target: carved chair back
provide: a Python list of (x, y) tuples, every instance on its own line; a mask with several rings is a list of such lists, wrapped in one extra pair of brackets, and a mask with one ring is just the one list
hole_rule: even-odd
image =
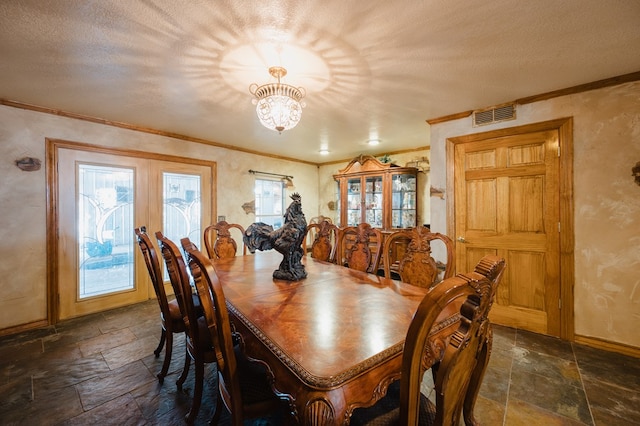
[(242, 245), (242, 251), (243, 255), (247, 255), (247, 248), (241, 240), (245, 230), (240, 224), (228, 223), (225, 221), (220, 221), (208, 226), (204, 231), (204, 235), (205, 247), (209, 258), (214, 259), (235, 257), (237, 253), (238, 247), (236, 240), (231, 236), (231, 230), (236, 228), (239, 232), (239, 238)]
[[(451, 277), (455, 271), (454, 242), (447, 236), (440, 233), (432, 233), (428, 227), (420, 226), (411, 229), (397, 231), (386, 237), (384, 248), (384, 268), (386, 277), (393, 277), (393, 272), (397, 273), (402, 281), (421, 287), (428, 288), (438, 282), (441, 269), (438, 264), (432, 256), (432, 241), (440, 241), (446, 250), (446, 264), (444, 264), (444, 279)], [(392, 255), (394, 246), (400, 243), (407, 245), (400, 259), (394, 264)]]
[[(505, 266), (504, 260), (495, 256), (485, 256), (478, 264), (473, 272), (458, 275), (446, 279), (429, 291), (419, 306), (407, 332), (403, 353), (401, 380), (389, 386), (386, 396), (372, 407), (355, 410), (351, 421), (353, 425), (373, 424), (404, 425), (428, 424), (433, 425), (460, 425), (460, 416), (464, 413), (466, 424), (478, 424), (473, 417), (473, 409), (490, 354), (492, 335), (488, 315)], [(424, 373), (430, 368), (434, 376), (435, 392), (435, 405), (420, 392)], [(451, 332), (443, 332), (442, 323), (444, 318), (455, 318)]]
[[(246, 357), (237, 357), (236, 347), (241, 354), (242, 347), (235, 344), (235, 338), (232, 332), (231, 324), (222, 287), (210, 259), (207, 258), (186, 239), (182, 239), (182, 245), (186, 250), (195, 285), (203, 305), (204, 315), (209, 332), (215, 348), (219, 379), (219, 391), (218, 396), (231, 413), (233, 425), (243, 425), (243, 418), (250, 418), (266, 414), (282, 408), (283, 401), (277, 398), (271, 389), (269, 381), (263, 369), (256, 375), (256, 365), (252, 365)], [(222, 404), (219, 398), (216, 407), (212, 424), (216, 424), (220, 413), (219, 408)], [(242, 397), (244, 392), (250, 392), (252, 403)]]
[(134, 230), (140, 250), (144, 259), (156, 296), (160, 308), (161, 324), (161, 333), (159, 345), (154, 352), (155, 356), (158, 357), (166, 342), (165, 356), (161, 370), (157, 376), (161, 384), (167, 373), (171, 361), (173, 346), (173, 333), (181, 333), (185, 332), (185, 327), (179, 306), (175, 299), (169, 301), (165, 290), (163, 277), (159, 259), (155, 248), (146, 231), (146, 227), (143, 226)]
[(168, 301), (162, 277), (162, 272), (158, 256), (150, 238), (146, 232), (146, 227), (142, 226), (141, 228), (135, 228), (134, 232), (137, 238), (137, 242), (145, 262), (154, 289), (161, 313), (161, 317), (163, 321), (167, 321), (171, 318)]
[[(318, 223), (310, 223), (307, 227), (307, 237), (313, 236), (310, 251), (312, 257), (323, 261), (335, 263), (339, 229), (328, 218)], [(307, 242), (310, 238), (305, 238), (303, 247), (305, 254), (307, 251)]]
[(190, 279), (180, 250), (172, 241), (164, 236), (161, 231), (155, 233), (159, 246), (164, 259), (167, 270), (172, 287), (186, 326), (188, 336), (193, 337), (190, 328), (197, 320), (195, 309), (190, 309), (192, 304), (184, 301), (191, 293), (189, 283)]
[(329, 217), (321, 215), (310, 218), (307, 223), (308, 224), (307, 231), (303, 244), (303, 248), (307, 254), (308, 248), (312, 246), (314, 241), (315, 241), (318, 230), (318, 227), (309, 227), (309, 225), (313, 225), (322, 223), (322, 222), (326, 221), (332, 224), (333, 220)]
[(376, 274), (382, 253), (383, 237), (380, 230), (372, 227), (366, 223), (362, 223), (357, 226), (347, 227), (340, 229), (339, 235), (338, 254), (339, 263), (355, 270), (364, 271)]
[(191, 282), (185, 261), (177, 245), (164, 236), (161, 232), (157, 232), (156, 237), (159, 243), (173, 288), (179, 303), (186, 329), (186, 341), (187, 353), (182, 373), (176, 384), (180, 390), (188, 375), (191, 359), (194, 359), (195, 381), (192, 406), (186, 417), (187, 423), (191, 424), (196, 418), (200, 408), (202, 396), (204, 379), (204, 364), (216, 361), (213, 344), (207, 332), (205, 323), (202, 317), (202, 305), (198, 296), (192, 292)]

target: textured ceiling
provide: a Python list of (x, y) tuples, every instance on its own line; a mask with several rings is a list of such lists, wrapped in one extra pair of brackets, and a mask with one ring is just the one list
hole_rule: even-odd
[[(353, 157), (361, 153), (380, 153), (427, 146), (429, 141), (428, 119), (499, 104), (520, 98), (640, 71), (640, 0), (511, 0), (475, 1), (466, 0), (362, 1), (326, 0), (257, 1), (151, 0), (142, 1), (2, 0), (0, 4), (0, 98), (195, 137), (222, 144), (319, 163)], [(250, 84), (274, 81), (267, 69), (277, 64), (289, 70), (282, 82), (307, 89), (306, 104), (299, 126), (280, 135), (259, 125), (248, 89)], [(373, 148), (364, 143), (371, 138), (380, 138), (381, 144)], [(330, 149), (330, 156), (319, 156), (321, 146)]]

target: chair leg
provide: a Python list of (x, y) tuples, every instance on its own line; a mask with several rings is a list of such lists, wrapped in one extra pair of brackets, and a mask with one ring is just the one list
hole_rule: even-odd
[(165, 357), (163, 363), (162, 368), (160, 372), (157, 376), (160, 383), (162, 384), (167, 373), (171, 361), (173, 345), (173, 333), (169, 332), (166, 336), (166, 344)]
[(161, 328), (161, 334), (160, 341), (158, 346), (154, 351), (155, 357), (158, 358), (161, 351), (165, 343), (166, 331), (164, 328)]
[(214, 426), (219, 424), (220, 415), (221, 417), (223, 403), (221, 395), (219, 389), (216, 389), (216, 401), (215, 410), (212, 418), (209, 424)]
[(186, 420), (187, 424), (193, 424), (198, 414), (200, 408), (203, 390), (204, 372), (204, 362), (200, 357), (196, 357), (195, 362), (195, 379), (193, 399), (191, 408), (189, 412), (186, 416)]
[(478, 426), (479, 424), (476, 420), (474, 414), (475, 405), (483, 379), (489, 360), (491, 352), (493, 335), (491, 326), (489, 325), (487, 336), (481, 347), (477, 357), (477, 362), (472, 374), (465, 397), (463, 405), (463, 412), (464, 422), (466, 426)]
[(177, 385), (178, 390), (182, 390), (182, 386), (186, 379), (187, 378), (190, 366), (191, 356), (190, 356), (188, 348), (187, 348), (185, 352), (185, 360), (182, 373), (176, 383)]

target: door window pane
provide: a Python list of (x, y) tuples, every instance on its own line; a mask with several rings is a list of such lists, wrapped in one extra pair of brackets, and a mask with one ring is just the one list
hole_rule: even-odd
[[(182, 174), (163, 172), (163, 233), (166, 237), (174, 242), (181, 248), (180, 239), (187, 237), (199, 247), (201, 240), (201, 208), (200, 175), (194, 175)], [(165, 264), (164, 267), (164, 281), (168, 280), (169, 276)]]
[(163, 232), (166, 237), (177, 243), (183, 238), (187, 237), (199, 246), (201, 239), (201, 210), (200, 175), (195, 175), (168, 173), (163, 173)]
[(78, 164), (78, 245), (79, 299), (134, 289), (133, 240), (130, 233), (133, 228), (134, 169)]

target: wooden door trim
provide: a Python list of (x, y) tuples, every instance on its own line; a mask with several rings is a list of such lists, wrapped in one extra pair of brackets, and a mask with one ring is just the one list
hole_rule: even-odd
[(59, 201), (57, 188), (59, 183), (57, 168), (59, 149), (69, 149), (104, 154), (116, 155), (155, 160), (197, 165), (210, 167), (212, 181), (210, 185), (211, 213), (212, 218), (216, 217), (217, 205), (216, 189), (217, 175), (217, 163), (212, 161), (119, 148), (110, 147), (50, 138), (45, 138), (46, 144), (46, 189), (47, 193), (46, 206), (46, 240), (47, 258), (46, 263), (47, 297), (47, 323), (51, 325), (58, 322), (59, 314), (59, 300), (58, 265), (59, 260), (58, 245), (58, 229), (59, 218), (58, 205)]
[(573, 179), (573, 117), (559, 119), (461, 136), (446, 139), (446, 203), (447, 234), (455, 237), (456, 233), (455, 225), (454, 184), (454, 172), (455, 144), (476, 142), (488, 139), (544, 131), (554, 130), (558, 132), (560, 154), (559, 163), (559, 208), (560, 230), (560, 338), (570, 341), (575, 341), (574, 326), (574, 285), (575, 281), (574, 260), (574, 212)]

